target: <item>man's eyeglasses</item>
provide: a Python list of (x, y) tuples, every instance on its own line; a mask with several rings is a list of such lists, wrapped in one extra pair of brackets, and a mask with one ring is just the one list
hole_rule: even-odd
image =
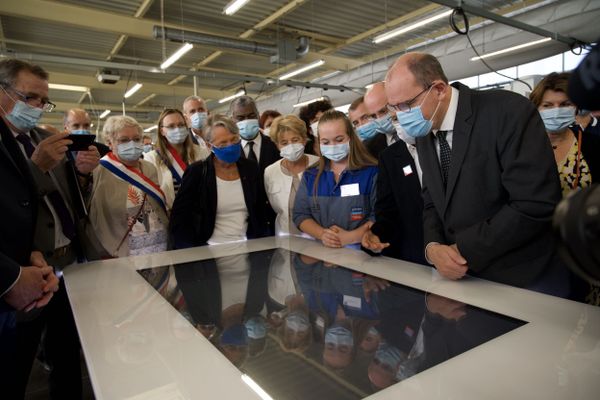
[(427, 91), (433, 86), (431, 84), (424, 88), (424, 89), (411, 99), (405, 102), (396, 104), (389, 104), (387, 105), (388, 109), (392, 112), (398, 112), (396, 111), (405, 112), (409, 112), (411, 109), (412, 105), (416, 100), (417, 98)]
[(34, 107), (40, 108), (45, 112), (52, 112), (56, 106), (55, 104), (51, 102), (47, 99), (41, 98), (37, 95), (27, 95), (19, 91), (12, 87), (10, 89), (22, 99), (22, 101)]

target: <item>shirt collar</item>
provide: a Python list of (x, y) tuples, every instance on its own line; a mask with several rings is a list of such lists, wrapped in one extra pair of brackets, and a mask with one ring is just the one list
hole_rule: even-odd
[(451, 86), (450, 85), (451, 91), (451, 96), (449, 105), (444, 118), (439, 129), (443, 131), (453, 131), (456, 116), (458, 107), (459, 90)]
[[(257, 136), (253, 139), (250, 141), (252, 141), (256, 144), (254, 145), (258, 145), (261, 143), (262, 137), (261, 139), (262, 134), (259, 132)], [(247, 146), (246, 145), (249, 141), (242, 138), (241, 140), (242, 146), (243, 147)]]

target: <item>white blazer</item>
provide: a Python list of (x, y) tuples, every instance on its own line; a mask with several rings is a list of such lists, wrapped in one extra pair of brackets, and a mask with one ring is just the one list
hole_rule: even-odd
[[(175, 196), (172, 173), (168, 167), (163, 163), (158, 161), (160, 158), (155, 150), (144, 154), (144, 160), (150, 162), (156, 167), (158, 174), (159, 185), (162, 191), (164, 192), (166, 200), (166, 206), (169, 211), (172, 207)], [(193, 144), (197, 158), (193, 161), (198, 161), (206, 159), (210, 155), (210, 151), (205, 147)]]
[[(278, 160), (266, 168), (264, 174), (264, 181), (266, 193), (271, 206), (276, 213), (275, 230), (276, 235), (286, 235), (290, 233), (289, 224), (289, 199), (293, 180), (292, 177), (284, 174), (281, 169), (281, 164), (282, 160)], [(307, 154), (308, 158), (308, 166), (310, 166), (319, 160), (318, 156)]]

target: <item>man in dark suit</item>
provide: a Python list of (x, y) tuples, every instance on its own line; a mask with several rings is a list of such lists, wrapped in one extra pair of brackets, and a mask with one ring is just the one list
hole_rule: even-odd
[[(91, 126), (91, 119), (88, 113), (84, 109), (74, 108), (66, 111), (64, 115), (64, 131), (70, 134), (92, 134), (90, 130)], [(110, 152), (110, 148), (106, 145), (96, 141), (92, 144), (98, 149), (101, 157)], [(92, 151), (91, 156), (95, 155)]]
[(253, 99), (248, 96), (242, 96), (232, 101), (230, 105), (230, 115), (233, 121), (237, 124), (240, 131), (242, 150), (242, 157), (257, 161), (261, 174), (270, 165), (281, 158), (277, 147), (268, 136), (261, 134), (259, 130), (259, 112)]
[(369, 112), (364, 103), (364, 97), (362, 96), (352, 102), (348, 110), (348, 116), (359, 137), (369, 152), (374, 158), (379, 159), (381, 152), (388, 147), (385, 133), (379, 132), (375, 119), (375, 115)]
[(194, 144), (206, 147), (206, 143), (203, 134), (208, 117), (210, 113), (203, 98), (193, 95), (186, 98), (183, 103), (183, 113), (187, 123), (190, 128), (190, 135)]
[[(5, 139), (5, 146), (18, 165), (25, 165), (32, 177), (37, 197), (37, 219), (33, 239), (33, 246), (42, 252), (48, 263), (60, 271), (77, 260), (80, 239), (77, 234), (77, 224), (84, 214), (83, 200), (76, 174), (88, 175), (98, 164), (99, 156), (97, 149), (92, 145), (88, 151), (79, 151), (74, 162), (65, 160), (70, 142), (66, 134), (54, 135), (35, 127), (44, 111), (50, 112), (55, 106), (48, 101), (48, 74), (41, 68), (16, 59), (2, 60), (0, 67), (0, 100), (5, 114), (3, 118), (10, 132)], [(41, 331), (46, 327), (46, 354), (53, 367), (50, 377), (50, 390), (52, 398), (68, 398), (81, 396), (81, 380), (78, 337), (63, 283), (51, 303), (35, 318), (23, 318), (17, 325), (18, 352), (19, 362), (17, 367), (22, 381), (18, 382), (24, 391), (31, 365), (37, 349)]]
[(552, 150), (539, 114), (528, 100), (517, 94), (505, 91), (474, 91), (461, 84), (450, 85), (437, 59), (427, 54), (409, 53), (400, 57), (388, 72), (385, 86), (388, 102), (397, 112), (398, 121), (409, 135), (417, 137), (417, 146), (423, 177), (425, 255), (443, 276), (452, 279), (460, 279), (467, 273), (487, 279), (562, 296), (568, 295), (567, 273), (556, 259), (551, 228), (551, 220), (554, 209), (561, 197), (558, 176)]
[[(386, 127), (380, 136), (384, 137), (390, 145), (381, 152), (379, 159), (379, 172), (377, 182), (377, 198), (375, 206), (376, 222), (363, 237), (362, 244), (363, 248), (377, 252), (382, 251), (382, 255), (427, 265), (423, 251), (423, 237), (422, 222), (423, 202), (421, 196), (420, 169), (414, 141), (407, 143), (399, 139), (387, 106), (387, 100), (383, 82), (377, 82), (365, 95), (364, 105), (377, 119), (379, 127)], [(390, 124), (394, 130), (393, 135), (388, 132)], [(404, 134), (401, 139), (406, 139)]]

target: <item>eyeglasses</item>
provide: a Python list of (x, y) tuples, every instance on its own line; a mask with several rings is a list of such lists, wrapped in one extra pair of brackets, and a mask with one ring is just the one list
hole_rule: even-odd
[(411, 99), (405, 102), (392, 105), (391, 103), (387, 105), (388, 109), (392, 112), (398, 112), (396, 111), (405, 112), (409, 112), (411, 109), (412, 105), (416, 100), (417, 98), (427, 91), (432, 87), (432, 83), (424, 89), (419, 93)]
[(22, 99), (26, 103), (34, 107), (40, 108), (45, 112), (52, 112), (56, 106), (55, 104), (51, 102), (47, 99), (42, 98), (37, 95), (28, 95), (21, 92), (17, 90), (13, 87), (9, 88)]

